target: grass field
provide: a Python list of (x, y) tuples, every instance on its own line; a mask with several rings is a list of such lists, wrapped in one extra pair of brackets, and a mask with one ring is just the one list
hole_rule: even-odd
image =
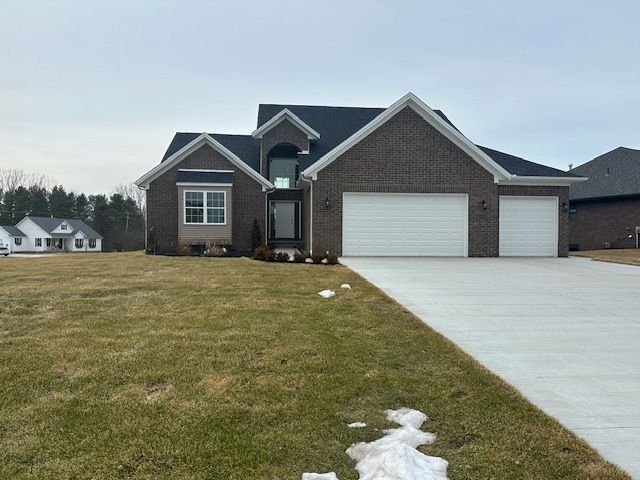
[(571, 256), (576, 256), (589, 257), (595, 260), (616, 263), (620, 263), (640, 266), (640, 249), (608, 249), (604, 250), (582, 251), (575, 252), (571, 252)]
[[(384, 409), (404, 406), (422, 410), (432, 418), (423, 428), (439, 435), (435, 443), (420, 450), (449, 460), (451, 479), (623, 479), (626, 474), (604, 461), (582, 441), (528, 403), (520, 395), (346, 267), (262, 263), (246, 259), (166, 258), (135, 253), (0, 259), (0, 479), (88, 478), (255, 479), (300, 479), (303, 471), (336, 471), (341, 480), (358, 478), (351, 461), (343, 452), (352, 443), (381, 437), (375, 429), (393, 426), (384, 420)], [(325, 300), (315, 294), (325, 288), (338, 289), (338, 296)], [(352, 421), (366, 421), (371, 427), (362, 430), (345, 428)], [(351, 291), (336, 288), (344, 282), (352, 284)]]

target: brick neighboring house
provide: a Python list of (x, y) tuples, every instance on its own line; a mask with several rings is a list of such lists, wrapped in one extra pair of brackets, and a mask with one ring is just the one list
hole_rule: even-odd
[(640, 238), (640, 150), (622, 147), (618, 148), (599, 156), (588, 162), (571, 170), (572, 173), (588, 177), (588, 181), (573, 185), (570, 189), (570, 245), (572, 250), (588, 250), (608, 248), (638, 248)]
[(566, 256), (568, 251), (568, 219), (569, 185), (584, 178), (471, 143), (440, 111), (432, 110), (411, 92), (387, 108), (369, 108), (260, 104), (256, 130), (250, 135), (176, 133), (160, 164), (134, 182), (147, 193), (147, 227), (149, 248), (158, 253), (174, 254), (179, 244), (219, 243), (244, 252), (251, 248), (252, 225), (257, 222), (266, 242), (276, 247), (292, 246), (311, 251), (330, 251), (342, 255), (475, 256)]

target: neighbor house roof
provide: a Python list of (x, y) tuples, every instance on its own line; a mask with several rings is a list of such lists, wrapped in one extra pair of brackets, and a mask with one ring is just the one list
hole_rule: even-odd
[[(312, 144), (308, 154), (299, 156), (300, 170), (306, 169), (384, 112), (387, 108), (321, 106), (281, 104), (260, 104), (258, 109), (257, 130), (279, 115), (284, 111), (288, 111), (319, 135)], [(477, 145), (480, 150), (499, 166), (511, 174), (524, 177), (578, 178), (578, 175), (543, 165), (493, 149)], [(249, 135), (226, 135), (213, 133), (209, 135), (230, 150), (255, 171), (260, 172), (260, 140)], [(163, 162), (201, 135), (201, 133), (177, 132), (162, 159)], [(441, 110), (433, 110), (441, 119), (459, 133), (460, 132)]]
[(30, 219), (43, 230), (49, 234), (50, 234), (64, 222), (68, 223), (72, 227), (72, 232), (56, 233), (57, 236), (74, 236), (79, 231), (80, 231), (90, 238), (97, 238), (102, 239), (102, 236), (83, 221), (76, 219), (70, 219), (51, 217), (43, 217), (29, 216), (24, 218)]
[(1, 228), (7, 232), (10, 236), (15, 237), (26, 237), (26, 235), (16, 227), (14, 226), (0, 226), (0, 228)]
[(636, 195), (640, 195), (640, 150), (623, 147), (618, 147), (580, 166), (573, 168), (571, 172), (588, 177), (588, 180), (579, 184), (572, 185), (570, 189), (570, 199), (574, 200)]

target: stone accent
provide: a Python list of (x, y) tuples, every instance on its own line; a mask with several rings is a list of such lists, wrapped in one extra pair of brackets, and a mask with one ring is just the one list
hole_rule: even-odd
[(232, 246), (239, 250), (247, 250), (251, 248), (251, 235), (254, 219), (258, 220), (263, 235), (265, 234), (266, 196), (262, 189), (262, 185), (242, 171), (225, 157), (208, 145), (204, 145), (176, 165), (151, 182), (147, 195), (147, 227), (154, 232), (149, 232), (149, 238), (156, 236), (156, 253), (174, 254), (178, 245), (178, 209), (183, 207), (178, 203), (178, 188), (176, 184), (177, 169), (184, 168), (219, 169), (234, 171), (234, 184), (232, 188)]
[[(490, 173), (429, 124), (412, 109), (407, 107), (319, 172), (313, 187), (313, 250), (322, 252), (328, 250), (341, 255), (342, 237), (342, 196), (344, 192), (442, 193), (467, 193), (469, 197), (469, 257), (499, 256), (499, 193), (507, 195), (558, 195), (560, 203), (567, 201), (568, 187), (548, 187), (498, 186)], [(566, 256), (568, 239), (567, 214), (560, 214), (560, 228), (559, 255)], [(325, 198), (329, 199), (331, 205), (328, 210), (325, 206)], [(488, 204), (486, 210), (480, 206), (483, 200)]]
[(580, 250), (590, 250), (606, 248), (636, 248), (636, 226), (640, 226), (640, 197), (633, 198), (618, 198), (572, 201), (570, 206), (576, 209), (577, 217), (569, 220), (570, 234), (570, 244), (578, 245)]

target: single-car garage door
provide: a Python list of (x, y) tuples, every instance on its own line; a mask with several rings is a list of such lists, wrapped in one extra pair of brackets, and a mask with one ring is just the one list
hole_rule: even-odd
[(467, 256), (468, 195), (458, 194), (406, 194), (384, 193), (344, 193), (343, 200), (342, 255), (350, 256)]
[(499, 250), (500, 256), (541, 256), (556, 257), (558, 250), (558, 197), (551, 197), (500, 196), (499, 231)]

